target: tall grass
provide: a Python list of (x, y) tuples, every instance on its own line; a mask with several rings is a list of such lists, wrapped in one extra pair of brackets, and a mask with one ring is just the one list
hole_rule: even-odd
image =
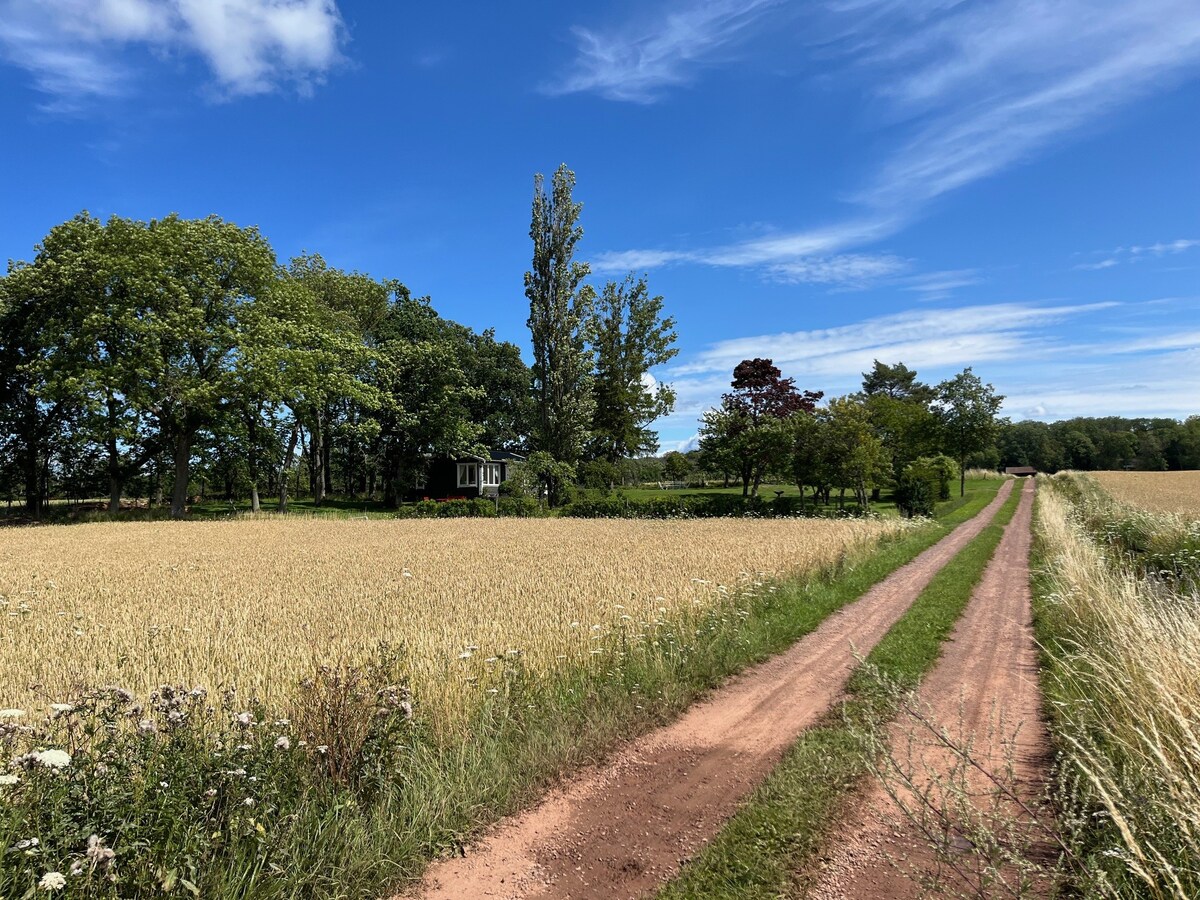
[(1154, 518), (1110, 503), (1087, 478), (1066, 475), (1045, 481), (1049, 489), (1038, 493), (1037, 627), (1046, 653), (1047, 670), (1044, 682), (1053, 730), (1062, 754), (1064, 779), (1074, 793), (1073, 803), (1094, 813), (1079, 826), (1076, 838), (1087, 858), (1080, 891), (1091, 896), (1172, 898), (1186, 900), (1200, 896), (1200, 599), (1193, 581), (1184, 581), (1140, 560), (1144, 542), (1161, 554), (1174, 537), (1188, 533), (1177, 517)]

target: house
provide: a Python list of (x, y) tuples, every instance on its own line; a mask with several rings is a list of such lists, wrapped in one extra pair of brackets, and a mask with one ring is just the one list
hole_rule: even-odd
[(1030, 466), (1010, 466), (1005, 468), (1005, 474), (1020, 477), (1031, 477), (1038, 474), (1037, 468)]
[(423, 500), (466, 499), (497, 496), (499, 485), (508, 479), (510, 463), (525, 461), (525, 456), (510, 451), (492, 450), (485, 456), (466, 453), (430, 458), (425, 473), (419, 475), (406, 500)]

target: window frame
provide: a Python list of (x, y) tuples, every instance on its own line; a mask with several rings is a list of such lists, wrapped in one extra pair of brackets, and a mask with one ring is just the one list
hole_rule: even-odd
[(501, 463), (497, 462), (488, 462), (481, 465), (481, 472), (480, 485), (483, 487), (498, 487), (501, 483), (503, 474)]
[[(460, 463), (457, 463), (457, 487), (462, 488), (477, 488), (479, 484), (478, 463)], [(465, 482), (464, 478), (464, 474), (469, 474), (470, 480)]]

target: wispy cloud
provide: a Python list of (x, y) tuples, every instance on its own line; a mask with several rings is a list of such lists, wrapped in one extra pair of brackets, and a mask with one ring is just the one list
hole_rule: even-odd
[[(856, 250), (895, 234), (939, 197), (1015, 166), (1073, 134), (1102, 125), (1116, 110), (1141, 97), (1174, 84), (1200, 66), (1200, 5), (1191, 0), (1065, 0), (1047, 5), (1011, 0), (972, 4), (925, 0), (836, 0), (810, 17), (811, 32), (795, 40), (800, 51), (825, 57), (838, 85), (862, 85), (871, 111), (883, 114), (879, 123), (898, 135), (849, 199), (859, 208), (852, 218), (859, 233), (838, 245), (837, 252)], [(618, 253), (658, 261), (711, 263), (712, 251), (663, 251), (652, 248)], [(775, 243), (806, 242), (814, 232), (804, 229), (775, 236)], [(747, 255), (742, 265), (757, 266), (773, 263)], [(817, 235), (840, 230), (836, 227), (817, 230)], [(660, 79), (658, 91), (673, 82)]]
[(1176, 239), (1176, 240), (1143, 245), (1132, 245), (1119, 247), (1108, 251), (1096, 251), (1094, 255), (1104, 255), (1099, 261), (1078, 264), (1073, 268), (1081, 270), (1103, 270), (1127, 263), (1135, 263), (1152, 259), (1158, 259), (1182, 253), (1200, 247), (1200, 239)]
[(842, 249), (869, 241), (889, 226), (879, 221), (849, 221), (834, 227), (791, 233), (772, 233), (746, 240), (701, 249), (679, 250), (635, 250), (601, 253), (592, 259), (593, 269), (600, 273), (611, 273), (659, 268), (667, 265), (689, 263), (725, 268), (756, 268), (772, 279), (796, 283), (811, 283), (855, 287), (905, 271), (909, 266), (909, 261), (892, 254), (841, 253)]
[(632, 23), (610, 30), (595, 30), (583, 27), (573, 28), (578, 54), (571, 71), (559, 80), (543, 87), (551, 95), (592, 92), (611, 100), (650, 103), (660, 100), (666, 89), (688, 83), (700, 67), (741, 39), (752, 24), (769, 8), (780, 4), (781, 0), (707, 0), (685, 4), (675, 3), (661, 16)]
[(306, 92), (340, 59), (345, 30), (335, 0), (0, 0), (0, 58), (29, 72), (36, 87), (50, 97), (46, 108), (60, 110), (79, 108), (91, 100), (133, 92), (139, 73), (129, 59), (129, 49), (142, 48), (158, 59), (175, 54), (196, 54), (207, 63), (219, 92), (227, 96), (265, 93), (287, 82)]
[(757, 356), (769, 356), (793, 375), (834, 375), (857, 372), (877, 358), (891, 360), (901, 359), (913, 366), (942, 367), (1011, 357), (1018, 353), (1028, 358), (1048, 346), (1044, 337), (1032, 329), (1117, 305), (1111, 302), (1086, 304), (1045, 306), (1011, 303), (943, 309), (921, 309), (872, 318), (837, 328), (778, 333), (723, 340), (674, 367), (673, 374), (684, 375), (730, 372), (741, 359)]

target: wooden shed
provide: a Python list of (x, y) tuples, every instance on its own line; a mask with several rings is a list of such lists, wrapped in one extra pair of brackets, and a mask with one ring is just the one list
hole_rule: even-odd
[(1010, 466), (1005, 468), (1005, 474), (1020, 477), (1031, 477), (1037, 475), (1038, 471), (1035, 467), (1029, 466)]
[(510, 451), (492, 450), (485, 456), (466, 453), (430, 458), (425, 472), (418, 476), (406, 499), (411, 500), (421, 500), (470, 499), (480, 497), (496, 497), (500, 484), (507, 480), (509, 463), (524, 461), (524, 456)]

